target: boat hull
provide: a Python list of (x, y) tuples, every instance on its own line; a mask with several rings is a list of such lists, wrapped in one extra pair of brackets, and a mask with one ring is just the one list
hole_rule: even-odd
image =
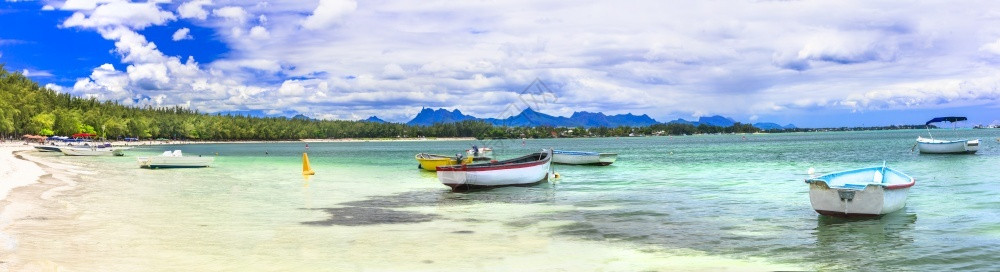
[[(436, 168), (440, 166), (446, 166), (459, 164), (458, 160), (454, 158), (441, 155), (429, 154), (417, 154), (415, 157), (419, 164), (419, 168), (423, 170), (432, 172), (436, 171)], [(464, 158), (462, 163), (468, 164), (473, 162), (473, 158), (471, 157)]]
[(154, 157), (139, 157), (137, 159), (141, 168), (157, 169), (164, 168), (199, 168), (208, 167), (214, 161), (214, 157), (178, 157), (156, 156)]
[(548, 180), (548, 175), (551, 165), (551, 154), (542, 160), (524, 163), (511, 163), (507, 164), (502, 162), (484, 164), (480, 165), (443, 167), (438, 168), (437, 175), (440, 181), (445, 185), (450, 187), (455, 191), (504, 186), (530, 186)]
[(124, 154), (122, 150), (115, 149), (97, 148), (60, 148), (60, 151), (64, 154), (70, 156), (123, 156)]
[(920, 153), (933, 154), (972, 154), (978, 152), (979, 143), (979, 139), (971, 140), (963, 140), (949, 141), (929, 139), (918, 137), (917, 144)]
[(617, 158), (617, 154), (613, 153), (580, 152), (573, 151), (553, 151), (553, 163), (557, 164), (576, 165), (591, 165), (606, 166), (615, 162)]
[(61, 152), (60, 147), (56, 146), (48, 146), (38, 145), (40, 146), (35, 146), (34, 148), (42, 152)]
[(901, 172), (882, 166), (843, 171), (805, 180), (810, 187), (809, 196), (813, 210), (823, 215), (839, 217), (876, 217), (900, 210), (905, 206), (909, 188), (915, 185), (915, 179)]
[[(828, 216), (839, 217), (878, 217), (904, 208), (908, 193), (909, 187), (898, 189), (887, 189), (881, 186), (869, 185), (862, 190), (830, 188), (825, 182), (810, 183), (810, 201), (813, 208), (817, 213)], [(841, 198), (850, 194), (850, 199)]]

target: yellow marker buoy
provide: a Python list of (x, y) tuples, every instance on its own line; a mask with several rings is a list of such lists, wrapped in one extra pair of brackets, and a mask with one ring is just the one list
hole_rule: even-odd
[(307, 153), (304, 152), (302, 157), (303, 163), (303, 167), (302, 174), (305, 175), (313, 175), (316, 173), (311, 169), (308, 158)]

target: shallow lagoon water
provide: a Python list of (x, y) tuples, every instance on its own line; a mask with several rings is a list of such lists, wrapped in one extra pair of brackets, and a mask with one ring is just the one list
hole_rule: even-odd
[[(1000, 253), (1000, 177), (1000, 130), (934, 130), (936, 138), (982, 138), (981, 151), (974, 155), (920, 155), (910, 149), (921, 130), (579, 139), (528, 139), (490, 142), (500, 160), (545, 148), (619, 153), (619, 161), (609, 167), (554, 166), (563, 178), (533, 187), (511, 187), (454, 194), (431, 173), (418, 170), (413, 155), (420, 152), (454, 154), (482, 141), (452, 141), (309, 143), (309, 154), (316, 176), (300, 176), (303, 143), (221, 144), (139, 147), (123, 157), (66, 157), (40, 153), (36, 156), (93, 170), (39, 209), (45, 220), (21, 220), (10, 227), (18, 242), (18, 259), (32, 267), (58, 267), (86, 271), (135, 269), (144, 270), (429, 270), (452, 269), (526, 270), (772, 270), (776, 269), (837, 270), (995, 270)], [(884, 161), (918, 180), (903, 210), (875, 220), (847, 220), (823, 217), (811, 210), (804, 180), (810, 167), (821, 173), (878, 165)], [(219, 156), (211, 168), (152, 170), (138, 168), (134, 157), (180, 148), (188, 155)], [(65, 241), (54, 246), (49, 238)]]

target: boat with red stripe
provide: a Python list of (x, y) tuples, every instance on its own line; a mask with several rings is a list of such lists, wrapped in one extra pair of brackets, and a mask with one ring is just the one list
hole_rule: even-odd
[(502, 186), (524, 186), (533, 185), (547, 180), (552, 160), (552, 150), (544, 150), (543, 151), (508, 160), (483, 163), (442, 166), (436, 168), (439, 181), (457, 191)]
[(876, 217), (900, 210), (905, 206), (909, 188), (915, 185), (915, 179), (899, 171), (884, 166), (865, 168), (839, 172), (805, 180), (810, 186), (809, 196), (811, 204), (814, 210), (823, 215), (839, 217)]

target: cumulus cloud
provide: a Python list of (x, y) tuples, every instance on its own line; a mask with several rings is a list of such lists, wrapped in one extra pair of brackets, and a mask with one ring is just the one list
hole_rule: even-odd
[(242, 7), (236, 6), (228, 6), (220, 8), (213, 10), (213, 15), (240, 23), (242, 23), (246, 21), (249, 15)]
[[(296, 109), (315, 117), (342, 118), (375, 114), (393, 121), (405, 121), (424, 106), (455, 108), (480, 116), (493, 116), (507, 104), (518, 102), (517, 93), (537, 78), (549, 85), (559, 98), (540, 110), (564, 115), (577, 110), (646, 113), (660, 120), (699, 115), (721, 114), (764, 121), (775, 114), (804, 109), (828, 108), (859, 111), (954, 106), (996, 101), (996, 74), (989, 61), (1000, 57), (999, 28), (990, 23), (988, 9), (969, 8), (975, 4), (933, 3), (910, 5), (864, 1), (733, 1), (721, 7), (716, 3), (647, 1), (568, 3), (558, 1), (468, 2), (399, 2), (367, 5), (345, 0), (272, 4), (196, 0), (180, 3), (174, 15), (159, 9), (161, 5), (108, 0), (74, 0), (59, 8), (76, 11), (62, 26), (92, 29), (116, 44), (114, 50), (127, 66), (113, 73), (103, 68), (80, 83), (80, 89), (115, 93), (114, 85), (152, 99), (150, 103), (191, 105), (205, 111), (227, 109)], [(179, 18), (213, 29), (231, 51), (211, 63), (199, 64), (188, 56), (167, 56), (137, 31), (152, 25), (164, 25)], [(98, 11), (123, 4), (138, 5), (115, 14)]]
[(66, 0), (59, 9), (66, 10), (92, 10), (96, 8), (99, 3), (120, 2), (122, 1), (97, 0)]
[(212, 5), (212, 0), (194, 0), (183, 3), (179, 6), (177, 10), (178, 14), (181, 18), (195, 18), (201, 20), (206, 20), (209, 14), (205, 7)]
[(172, 36), (172, 40), (174, 41), (178, 41), (188, 39), (193, 39), (193, 38), (190, 34), (190, 29), (188, 28), (181, 28), (176, 31)]
[[(159, 6), (154, 2), (139, 3), (121, 2), (112, 2), (96, 6), (88, 15), (83, 12), (76, 12), (61, 25), (65, 27), (100, 28), (114, 26), (126, 26), (135, 29), (141, 29), (153, 25), (161, 25), (177, 18), (170, 12), (161, 10)], [(79, 9), (85, 9), (91, 6), (84, 6)]]
[(357, 8), (357, 3), (352, 0), (320, 0), (318, 5), (309, 17), (308, 17), (302, 22), (302, 26), (307, 29), (320, 29), (332, 26), (340, 21), (343, 17), (352, 12)]
[(256, 39), (266, 39), (270, 37), (270, 35), (267, 29), (261, 26), (254, 26), (254, 27), (250, 29), (249, 34), (250, 37)]

